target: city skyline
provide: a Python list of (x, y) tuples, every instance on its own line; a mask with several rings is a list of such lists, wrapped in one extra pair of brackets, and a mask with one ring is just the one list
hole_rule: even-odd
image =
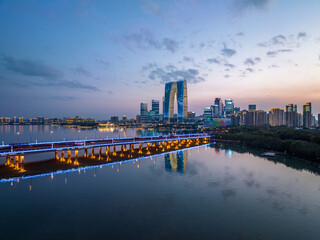
[[(2, 116), (47, 117), (80, 116), (98, 119), (108, 119), (113, 115), (121, 115), (135, 116), (139, 111), (140, 102), (148, 101), (149, 107), (152, 99), (162, 99), (166, 82), (188, 80), (188, 102), (189, 110), (201, 115), (204, 107), (212, 105), (215, 97), (226, 99), (233, 99), (235, 106), (245, 109), (251, 104), (256, 104), (258, 109), (269, 110), (275, 107), (283, 108), (290, 103), (297, 104), (298, 112), (302, 113), (302, 106), (307, 102), (312, 102), (312, 110), (315, 117), (320, 112), (319, 95), (320, 82), (317, 78), (320, 73), (320, 33), (316, 23), (319, 19), (320, 3), (316, 1), (271, 1), (267, 0), (207, 1), (129, 1), (124, 4), (114, 1), (70, 1), (41, 2), (7, 1), (0, 1), (0, 25), (5, 37), (0, 39), (0, 107)], [(164, 111), (160, 103), (160, 112)]]

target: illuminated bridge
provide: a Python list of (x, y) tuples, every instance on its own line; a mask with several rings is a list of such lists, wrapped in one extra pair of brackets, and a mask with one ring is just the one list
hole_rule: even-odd
[[(0, 146), (0, 157), (6, 157), (6, 165), (12, 169), (21, 172), (25, 172), (24, 163), (25, 155), (47, 152), (55, 152), (55, 159), (68, 164), (79, 165), (78, 159), (82, 157), (100, 161), (100, 160), (111, 161), (111, 158), (122, 157), (130, 158), (143, 155), (150, 155), (154, 153), (174, 150), (207, 143), (210, 141), (210, 135), (206, 133), (201, 133), (197, 134), (190, 134), (176, 135), (160, 136), (136, 137), (124, 138), (102, 139), (63, 141), (46, 142), (36, 143), (16, 144), (4, 145)], [(79, 151), (83, 152), (83, 156), (79, 156)], [(95, 150), (98, 150), (98, 154), (95, 156)]]

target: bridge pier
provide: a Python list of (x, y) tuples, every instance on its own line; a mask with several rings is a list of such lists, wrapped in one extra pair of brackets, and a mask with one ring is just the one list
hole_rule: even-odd
[(10, 165), (10, 156), (6, 156), (6, 161), (5, 165), (8, 166)]
[(15, 164), (13, 165), (15, 165), (14, 169), (17, 170), (19, 170), (19, 156), (15, 156)]
[(14, 156), (10, 156), (10, 167), (14, 167)]
[(67, 164), (71, 164), (72, 163), (71, 158), (71, 150), (67, 150), (68, 157), (67, 160)]
[(84, 157), (87, 158), (88, 157), (87, 148), (85, 148), (84, 151)]
[(130, 150), (132, 154), (134, 151), (134, 144), (130, 144)]
[(102, 150), (101, 146), (100, 148), (99, 146), (99, 153), (98, 160), (101, 160)]
[(139, 143), (139, 152), (137, 153), (142, 154), (142, 143)]
[(149, 149), (150, 147), (150, 143), (147, 143), (146, 152), (147, 150), (146, 154), (150, 155), (151, 154)]
[(91, 158), (94, 159), (95, 158), (94, 153), (94, 148), (93, 146), (91, 153)]
[(105, 152), (106, 156), (108, 156), (110, 149), (110, 147), (108, 145), (106, 148), (106, 154)]
[(62, 150), (61, 153), (60, 161), (63, 162), (65, 161), (64, 154), (64, 150)]
[(124, 155), (124, 145), (121, 145), (121, 148), (120, 157), (123, 157)]
[(75, 159), (73, 164), (75, 165), (79, 165), (78, 158), (78, 150), (75, 150)]
[(113, 156), (116, 156), (117, 155), (116, 150), (116, 146), (114, 144), (113, 149)]
[(55, 159), (58, 160), (59, 160), (59, 155), (57, 149), (55, 152)]
[(25, 172), (26, 170), (24, 168), (24, 156), (22, 156), (24, 155), (20, 156), (20, 167), (19, 171), (21, 172)]

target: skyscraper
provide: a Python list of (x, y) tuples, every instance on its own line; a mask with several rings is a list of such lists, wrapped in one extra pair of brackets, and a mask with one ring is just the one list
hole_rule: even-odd
[(297, 109), (297, 105), (293, 104), (290, 104), (286, 105), (286, 126), (289, 127), (297, 127), (298, 125), (298, 120)]
[(310, 102), (303, 105), (303, 128), (310, 128), (311, 126), (311, 119), (312, 111), (311, 104)]
[(212, 108), (210, 107), (205, 107), (204, 110), (204, 114), (203, 115), (204, 119), (211, 119), (212, 117)]
[(214, 103), (213, 107), (212, 105), (213, 111), (213, 117), (224, 117), (224, 108), (223, 103), (221, 99), (222, 98), (215, 98)]
[(283, 126), (284, 124), (284, 109), (276, 108), (274, 108), (269, 111), (269, 124), (272, 126)]
[(185, 79), (184, 81), (172, 82), (166, 83), (165, 87), (164, 106), (163, 112), (164, 120), (170, 122), (171, 118), (172, 120), (174, 116), (174, 105), (175, 95), (177, 99), (178, 111), (178, 119), (179, 121), (183, 121), (183, 119), (187, 118), (188, 107), (187, 90), (187, 83)]
[(254, 104), (250, 104), (248, 107), (249, 112), (250, 110), (254, 110), (255, 112), (256, 108), (256, 105)]
[(232, 99), (225, 99), (225, 113), (226, 117), (230, 117), (231, 114), (234, 114), (234, 103)]
[(148, 112), (147, 103), (143, 102), (140, 104), (140, 121), (142, 122), (146, 122), (148, 118)]
[(320, 114), (318, 114), (318, 127), (320, 127)]
[(159, 100), (152, 100), (152, 110), (154, 113), (154, 115), (155, 121), (159, 121)]

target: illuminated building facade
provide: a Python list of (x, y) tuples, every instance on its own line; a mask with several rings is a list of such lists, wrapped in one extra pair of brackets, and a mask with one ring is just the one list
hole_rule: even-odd
[(297, 127), (298, 125), (298, 120), (297, 109), (297, 105), (293, 104), (290, 104), (286, 105), (286, 126), (289, 127)]
[(178, 112), (178, 121), (182, 122), (185, 118), (187, 118), (188, 107), (187, 90), (187, 83), (184, 79), (184, 81), (172, 82), (166, 83), (165, 87), (164, 106), (163, 112), (164, 120), (164, 121), (169, 122), (174, 118), (174, 103), (175, 97), (177, 98)]
[(255, 111), (256, 109), (256, 105), (254, 104), (250, 104), (248, 107), (249, 112), (251, 109), (251, 111)]
[(212, 108), (212, 113), (214, 118), (217, 118), (224, 117), (224, 108), (223, 103), (221, 98), (215, 98), (214, 103), (215, 104), (211, 106)]
[(211, 119), (212, 117), (212, 111), (211, 107), (205, 107), (204, 110), (204, 114), (203, 115), (204, 119)]
[(284, 124), (284, 109), (276, 108), (272, 108), (269, 112), (269, 124), (272, 126), (283, 126)]
[(311, 123), (312, 111), (311, 104), (310, 102), (303, 105), (303, 128), (309, 128), (311, 127)]
[(155, 121), (159, 121), (159, 100), (152, 100), (152, 110), (154, 113), (154, 119)]
[(140, 121), (142, 122), (146, 122), (148, 119), (148, 110), (147, 103), (143, 102), (140, 105)]
[(225, 99), (225, 114), (227, 118), (230, 117), (231, 114), (234, 114), (234, 103), (232, 99)]

